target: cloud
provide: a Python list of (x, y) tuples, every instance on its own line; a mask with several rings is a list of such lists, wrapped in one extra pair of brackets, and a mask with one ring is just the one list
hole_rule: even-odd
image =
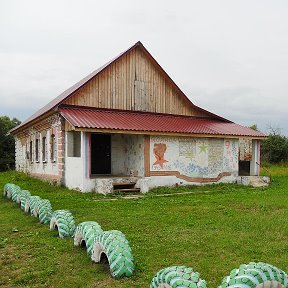
[(9, 111), (15, 107), (15, 117), (19, 115), (20, 107), (24, 110), (31, 109), (31, 114), (76, 82), (114, 57), (140, 39), (162, 67), (195, 104), (241, 124), (257, 124), (264, 128), (267, 123), (283, 128), (288, 135), (286, 108), (288, 104), (287, 96), (288, 92), (288, 40), (286, 36), (288, 27), (288, 2), (284, 0), (243, 0), (239, 1), (223, 0), (185, 0), (181, 1), (163, 0), (155, 1), (123, 0), (99, 1), (87, 0), (79, 1), (73, 0), (51, 1), (27, 0), (3, 0), (1, 4), (0, 17), (0, 89), (1, 109)]

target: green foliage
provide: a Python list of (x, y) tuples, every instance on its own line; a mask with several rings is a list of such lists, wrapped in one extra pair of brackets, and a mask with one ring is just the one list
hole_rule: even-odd
[(276, 163), (280, 163), (287, 162), (288, 160), (288, 138), (284, 136), (283, 137), (277, 129), (271, 129), (270, 133), (267, 139), (265, 139), (261, 145), (261, 155), (262, 159), (266, 162), (275, 164)]
[[(155, 273), (165, 267), (176, 265), (189, 266), (201, 273), (201, 277), (207, 281), (209, 287), (217, 287), (225, 275), (242, 263), (263, 261), (274, 265), (287, 272), (287, 245), (288, 225), (287, 216), (288, 206), (287, 195), (288, 177), (275, 175), (271, 186), (264, 188), (254, 188), (245, 186), (224, 184), (193, 187), (177, 187), (194, 194), (173, 195), (173, 189), (169, 191), (172, 195), (168, 197), (162, 196), (156, 197), (156, 191), (144, 195), (139, 199), (124, 199), (108, 196), (97, 195), (93, 193), (81, 193), (61, 187), (56, 187), (14, 171), (0, 173), (0, 187), (7, 183), (14, 183), (24, 189), (28, 189), (31, 193), (50, 200), (53, 209), (69, 209), (75, 217), (77, 224), (84, 221), (97, 221), (104, 230), (118, 229), (122, 231), (129, 241), (136, 263), (136, 273), (130, 278), (115, 280), (102, 265), (95, 265), (87, 255), (86, 250), (74, 247), (72, 239), (60, 240), (56, 232), (50, 231), (48, 227), (39, 223), (39, 219), (29, 216), (20, 209), (19, 205), (3, 196), (0, 196), (0, 263), (1, 270), (0, 287), (113, 287), (117, 288), (148, 287)], [(18, 232), (13, 232), (16, 226)], [(165, 187), (161, 193), (165, 194)]]
[(253, 130), (258, 131), (258, 129), (257, 124), (254, 124), (248, 127)]
[(7, 116), (1, 116), (0, 119), (0, 171), (4, 171), (12, 169), (14, 169), (15, 165), (15, 144), (13, 136), (9, 135), (7, 135), (8, 131), (17, 126), (21, 123), (18, 119), (15, 118), (11, 119)]

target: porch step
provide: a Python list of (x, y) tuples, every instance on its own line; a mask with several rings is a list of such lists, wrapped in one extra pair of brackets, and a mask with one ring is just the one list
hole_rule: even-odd
[(131, 189), (125, 188), (127, 189), (114, 189), (113, 192), (116, 193), (140, 193), (140, 188), (129, 188)]
[(116, 193), (133, 193), (137, 192), (138, 193), (140, 192), (140, 188), (135, 188), (135, 186), (136, 182), (114, 182), (113, 185), (113, 192)]
[(113, 187), (114, 191), (116, 189), (127, 189), (134, 188), (134, 187), (136, 183), (137, 182), (113, 182), (112, 185), (113, 183)]

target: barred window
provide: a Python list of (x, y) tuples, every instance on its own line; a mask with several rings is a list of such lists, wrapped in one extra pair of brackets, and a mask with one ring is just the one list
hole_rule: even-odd
[(52, 162), (56, 162), (57, 158), (56, 156), (57, 154), (57, 146), (56, 137), (53, 133), (51, 136), (50, 142), (51, 156), (51, 160)]
[(34, 142), (30, 141), (30, 148), (29, 146), (30, 150), (29, 153), (29, 157), (31, 164), (33, 161), (33, 143)]
[(38, 138), (35, 140), (35, 161), (38, 162), (39, 162), (39, 142), (40, 142)]
[(42, 137), (42, 161), (45, 162), (47, 161), (47, 149), (46, 144), (47, 146), (46, 141), (46, 137), (44, 137), (46, 136)]

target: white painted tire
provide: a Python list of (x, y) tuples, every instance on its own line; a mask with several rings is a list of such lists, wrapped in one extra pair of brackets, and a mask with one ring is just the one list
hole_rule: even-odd
[(53, 212), (50, 222), (50, 230), (54, 230), (58, 229), (58, 234), (60, 238), (71, 237), (73, 237), (75, 232), (76, 227), (75, 223), (74, 218), (71, 212), (67, 210), (57, 210)]
[(8, 183), (4, 185), (3, 191), (3, 195), (9, 199), (13, 198), (12, 197), (13, 194), (15, 198), (17, 193), (18, 194), (21, 190), (21, 188), (20, 187), (16, 185), (11, 183)]
[(16, 202), (19, 203), (20, 203), (21, 209), (25, 211), (25, 205), (28, 197), (32, 196), (31, 195), (30, 191), (26, 190), (22, 190), (17, 196), (17, 198)]
[(87, 253), (91, 258), (93, 245), (94, 243), (94, 239), (103, 232), (102, 228), (101, 227), (97, 222), (92, 221), (88, 221), (80, 223), (77, 227), (76, 227), (74, 239), (74, 245), (77, 246), (83, 246), (84, 243), (87, 251)]
[(14, 185), (11, 189), (11, 197), (12, 201), (16, 202), (17, 198), (17, 197), (21, 192), (22, 191), (20, 187), (16, 185)]
[(35, 217), (39, 217), (39, 208), (42, 207), (47, 207), (51, 209), (52, 211), (52, 207), (50, 201), (47, 199), (42, 199), (40, 200), (36, 203), (35, 204), (33, 211), (33, 213)]
[(24, 211), (27, 213), (29, 213), (30, 211), (31, 216), (34, 216), (34, 208), (41, 199), (39, 196), (28, 196), (26, 199)]
[(283, 271), (272, 265), (266, 263), (260, 262), (256, 263), (251, 261), (251, 263), (242, 265), (237, 269), (233, 269), (228, 276), (223, 279), (221, 285), (217, 288), (232, 288), (236, 287), (247, 288), (288, 288), (288, 278), (287, 274)]
[(135, 269), (134, 260), (131, 249), (127, 240), (122, 232), (115, 230), (106, 231), (95, 238), (92, 250), (92, 254), (91, 259), (97, 263), (100, 263), (104, 255), (107, 258), (109, 265), (111, 275), (118, 278), (123, 277), (131, 277)]
[(207, 285), (205, 280), (200, 279), (200, 275), (198, 272), (194, 272), (191, 267), (181, 266), (173, 266), (162, 269), (158, 272), (156, 274), (152, 280), (149, 288), (191, 288), (189, 287), (198, 288), (206, 288)]

